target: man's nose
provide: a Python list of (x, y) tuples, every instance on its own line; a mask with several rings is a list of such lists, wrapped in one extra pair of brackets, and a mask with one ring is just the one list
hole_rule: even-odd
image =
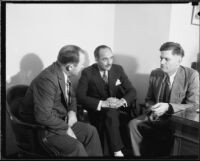
[(160, 63), (163, 64), (165, 64), (166, 60), (165, 62), (165, 59), (161, 59)]
[(112, 59), (109, 59), (108, 62), (109, 65), (113, 64), (112, 63)]

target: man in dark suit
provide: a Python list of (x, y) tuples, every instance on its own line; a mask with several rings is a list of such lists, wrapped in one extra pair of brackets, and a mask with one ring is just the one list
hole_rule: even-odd
[(55, 148), (61, 152), (62, 156), (102, 156), (102, 152), (100, 140), (97, 131), (95, 127), (89, 124), (77, 121), (76, 113), (77, 109), (76, 99), (72, 89), (71, 88), (70, 75), (77, 75), (80, 70), (84, 60), (84, 51), (77, 46), (73, 45), (66, 45), (60, 49), (57, 59), (58, 60), (42, 71), (32, 82), (22, 102), (22, 108), (20, 111), (21, 118), (27, 121), (35, 121), (40, 124), (47, 126), (49, 128), (45, 132), (47, 139)]
[[(136, 99), (136, 91), (131, 84), (123, 69), (120, 65), (113, 64), (113, 53), (110, 47), (103, 45), (96, 47), (94, 54), (97, 63), (94, 64), (88, 67), (83, 70), (79, 82), (77, 90), (77, 100), (84, 108), (88, 110), (90, 121), (92, 124), (96, 126), (100, 134), (100, 136), (102, 143), (106, 141), (109, 145), (111, 150), (111, 155), (118, 156), (124, 156), (122, 149), (124, 145), (120, 131), (121, 126), (126, 126), (121, 119), (123, 116), (123, 110), (126, 111), (131, 103)], [(104, 150), (104, 155), (110, 155), (105, 149)], [(129, 119), (128, 116), (123, 119)], [(122, 132), (125, 133), (125, 131)]]
[[(148, 153), (143, 153), (144, 146), (146, 142), (151, 140), (155, 144), (154, 140), (161, 140), (165, 138), (166, 142), (170, 143), (173, 139), (172, 135), (173, 131), (173, 127), (170, 121), (170, 116), (175, 112), (196, 106), (198, 106), (199, 102), (199, 76), (198, 72), (190, 68), (186, 67), (180, 65), (184, 55), (184, 51), (180, 45), (180, 44), (172, 42), (165, 42), (160, 48), (161, 55), (160, 56), (160, 62), (161, 66), (157, 69), (152, 71), (150, 75), (149, 84), (148, 90), (146, 98), (146, 102), (147, 112), (144, 114), (130, 121), (129, 125), (131, 137), (132, 144), (134, 155), (138, 156), (142, 155), (146, 155)], [(168, 156), (170, 152), (170, 148), (165, 150), (166, 153), (168, 151)], [(165, 148), (165, 145), (162, 145), (162, 148)]]

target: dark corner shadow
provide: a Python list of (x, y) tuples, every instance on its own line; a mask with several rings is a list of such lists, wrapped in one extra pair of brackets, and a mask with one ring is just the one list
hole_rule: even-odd
[[(28, 53), (21, 59), (20, 64), (20, 70), (16, 75), (12, 76), (10, 81), (8, 82), (6, 82), (6, 88), (8, 88), (14, 85), (21, 84), (29, 85), (32, 80), (43, 70), (43, 65), (42, 61), (36, 54), (32, 53)], [(6, 112), (6, 120), (5, 125), (6, 123), (5, 140), (5, 156), (11, 156), (17, 153), (18, 147), (17, 149), (16, 142), (13, 131), (11, 127), (11, 122)]]
[[(76, 92), (79, 79), (80, 79), (81, 73), (82, 70), (78, 73), (79, 74), (75, 76), (71, 76), (70, 78), (72, 83), (72, 86), (75, 92)], [(83, 69), (88, 66), (89, 66), (89, 56), (87, 52), (85, 54), (85, 61), (83, 65), (83, 68), (81, 68)]]
[(138, 72), (138, 69), (141, 64), (142, 66), (141, 62), (139, 65), (139, 63), (135, 57), (133, 56), (124, 55), (120, 54), (116, 54), (114, 59), (114, 63), (117, 64), (119, 64), (123, 66), (124, 70), (132, 84), (135, 88), (137, 92), (137, 105), (141, 103), (144, 103), (144, 101), (146, 94), (148, 86), (148, 84), (149, 74), (143, 74)]
[(200, 75), (200, 52), (198, 53), (197, 54), (197, 61), (191, 63), (191, 68), (192, 68), (198, 71)]
[(20, 71), (18, 73), (11, 77), (9, 82), (6, 82), (6, 86), (7, 88), (13, 86), (13, 85), (22, 84), (29, 85), (34, 78), (42, 71), (44, 66), (42, 61), (39, 57), (39, 56), (34, 53), (28, 53), (21, 59), (20, 64)]

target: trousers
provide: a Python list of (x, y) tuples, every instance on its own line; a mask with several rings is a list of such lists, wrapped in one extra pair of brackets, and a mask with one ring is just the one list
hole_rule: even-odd
[(77, 138), (77, 139), (74, 138), (66, 134), (67, 135), (54, 135), (47, 138), (50, 143), (61, 152), (63, 156), (69, 156), (67, 157), (74, 156), (102, 156), (102, 150), (100, 141), (98, 133), (95, 127), (87, 123), (80, 122), (78, 121), (71, 127), (73, 131)]
[[(154, 153), (159, 150), (159, 151), (165, 153), (165, 154), (169, 153), (171, 145), (172, 145), (173, 137), (173, 125), (172, 127), (170, 118), (157, 121), (152, 121), (154, 122), (149, 121), (148, 116), (144, 114), (130, 121), (128, 125), (130, 132), (131, 142), (134, 156), (148, 155), (147, 153), (148, 151), (155, 150), (155, 151)], [(163, 144), (156, 150), (156, 146), (154, 149), (154, 146), (159, 144)], [(149, 143), (151, 143), (150, 147)]]

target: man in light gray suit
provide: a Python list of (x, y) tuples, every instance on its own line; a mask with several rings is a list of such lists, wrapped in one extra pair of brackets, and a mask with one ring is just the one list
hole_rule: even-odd
[[(186, 67), (180, 65), (184, 55), (184, 51), (180, 45), (180, 44), (172, 42), (165, 42), (160, 48), (161, 55), (160, 56), (160, 62), (161, 66), (157, 69), (152, 71), (150, 75), (149, 84), (147, 95), (145, 101), (147, 112), (144, 114), (134, 119), (129, 122), (129, 127), (130, 131), (133, 150), (134, 155), (138, 156), (148, 154), (142, 150), (147, 148), (145, 142), (151, 141), (155, 144), (154, 140), (165, 138), (169, 144), (172, 139), (173, 127), (170, 120), (170, 116), (175, 112), (196, 106), (199, 104), (199, 76), (198, 72), (190, 68)], [(165, 155), (169, 154), (170, 150), (170, 146), (165, 151)], [(166, 148), (164, 144), (161, 148)], [(153, 149), (152, 145), (149, 150)]]

